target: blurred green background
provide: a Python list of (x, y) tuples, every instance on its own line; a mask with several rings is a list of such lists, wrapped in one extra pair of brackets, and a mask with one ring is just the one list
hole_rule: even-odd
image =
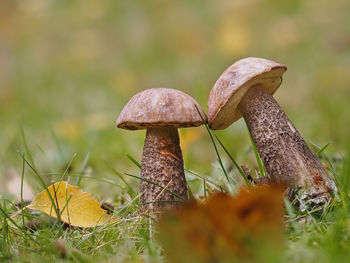
[[(284, 76), (284, 82), (275, 96), (306, 140), (321, 146), (330, 143), (326, 153), (336, 156), (341, 156), (346, 146), (350, 124), (350, 18), (350, 1), (346, 0), (284, 0), (237, 0), (233, 1), (219, 0), (180, 0), (176, 1), (158, 0), (129, 1), (101, 0), (97, 1), (87, 0), (58, 1), (50, 0), (0, 0), (0, 166), (1, 192), (8, 191), (7, 182), (21, 175), (22, 160), (16, 151), (26, 152), (21, 129), (24, 134), (33, 160), (41, 174), (47, 176), (48, 181), (58, 179), (76, 152), (69, 174), (84, 173), (97, 178), (105, 178), (119, 182), (110, 170), (110, 166), (121, 172), (138, 173), (138, 168), (127, 159), (126, 153), (140, 161), (145, 131), (122, 131), (115, 127), (115, 121), (122, 108), (135, 93), (147, 88), (164, 87), (179, 89), (194, 97), (205, 110), (210, 90), (218, 77), (231, 64), (242, 57), (253, 56), (267, 58), (288, 65), (288, 70)], [(203, 127), (180, 130), (186, 168), (205, 176), (219, 172), (215, 165), (216, 156), (206, 131)], [(217, 133), (239, 163), (255, 164), (244, 122), (242, 119), (229, 128)], [(90, 179), (82, 182), (99, 198), (112, 198), (116, 188), (99, 182), (92, 184)], [(26, 177), (36, 190), (40, 188), (33, 174), (27, 169)]]

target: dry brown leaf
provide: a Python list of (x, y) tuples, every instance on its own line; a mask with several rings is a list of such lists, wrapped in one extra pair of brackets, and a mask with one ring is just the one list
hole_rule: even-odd
[[(67, 182), (61, 181), (50, 186), (37, 195), (32, 202), (26, 207), (28, 208), (41, 211), (52, 217), (58, 218), (53, 203), (53, 201), (59, 213), (61, 220), (66, 223), (73, 226), (85, 228), (99, 226), (116, 222), (118, 220), (107, 214), (107, 211), (101, 208), (101, 204), (91, 196), (92, 195), (83, 191), (77, 186), (72, 186)], [(48, 193), (49, 192), (52, 198), (52, 200)]]
[(179, 210), (166, 215), (161, 221), (159, 227), (160, 239), (171, 262), (231, 262), (235, 258), (247, 258), (252, 259), (262, 252), (267, 253), (267, 250), (272, 248), (273, 252), (278, 250), (283, 243), (283, 188), (278, 186), (271, 186), (266, 185), (252, 188), (242, 189), (237, 196), (233, 197), (221, 193), (212, 195), (205, 204), (189, 203)]

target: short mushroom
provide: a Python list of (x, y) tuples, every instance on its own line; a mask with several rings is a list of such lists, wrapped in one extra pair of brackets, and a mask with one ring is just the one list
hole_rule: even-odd
[[(145, 211), (155, 212), (160, 211), (177, 206), (179, 201), (188, 199), (188, 191), (184, 173), (183, 159), (179, 143), (179, 137), (177, 128), (199, 126), (203, 124), (201, 117), (197, 111), (196, 106), (205, 120), (207, 118), (204, 112), (197, 102), (190, 96), (178, 90), (163, 88), (153, 88), (141, 92), (133, 96), (121, 112), (117, 122), (117, 127), (129, 130), (147, 129), (142, 158), (141, 175), (142, 179), (140, 187), (142, 205)], [(149, 183), (150, 181), (156, 184)]]
[(208, 103), (208, 117), (210, 129), (224, 129), (243, 116), (245, 120), (268, 173), (272, 180), (285, 184), (290, 188), (288, 192), (291, 198), (296, 189), (303, 189), (304, 193), (300, 199), (309, 200), (312, 205), (321, 205), (331, 201), (330, 188), (332, 184), (328, 174), (324, 167), (311, 151), (301, 136), (272, 95), (278, 88), (282, 81), (282, 76), (287, 66), (265, 59), (250, 57), (238, 61), (229, 67), (219, 78), (211, 91)]

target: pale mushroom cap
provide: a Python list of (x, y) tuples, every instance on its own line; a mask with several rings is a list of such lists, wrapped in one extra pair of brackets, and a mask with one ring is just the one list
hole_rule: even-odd
[(163, 88), (151, 88), (135, 94), (123, 109), (118, 118), (117, 123), (117, 127), (130, 130), (145, 129), (153, 127), (173, 127), (177, 128), (186, 127), (199, 126), (203, 124), (203, 122), (195, 106), (196, 105), (205, 121), (207, 121), (207, 117), (200, 105), (190, 96), (178, 90)]
[(254, 85), (259, 84), (269, 92), (272, 94), (278, 89), (282, 81), (282, 76), (288, 67), (270, 60), (260, 58), (248, 57), (240, 60), (236, 62), (227, 69), (223, 73), (216, 82), (210, 93), (208, 104), (208, 115), (209, 125), (211, 129), (224, 129), (243, 116), (237, 107), (247, 90)]

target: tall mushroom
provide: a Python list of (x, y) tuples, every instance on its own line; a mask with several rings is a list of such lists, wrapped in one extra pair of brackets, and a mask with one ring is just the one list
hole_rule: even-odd
[[(142, 158), (141, 175), (142, 179), (140, 187), (141, 197), (141, 201), (143, 204), (143, 209), (154, 212), (174, 207), (182, 200), (188, 199), (188, 191), (185, 179), (182, 155), (179, 143), (179, 136), (176, 128), (197, 126), (201, 125), (203, 122), (195, 106), (196, 105), (203, 117), (207, 117), (197, 102), (190, 96), (178, 90), (163, 88), (153, 88), (141, 92), (133, 96), (121, 112), (117, 121), (117, 127), (129, 130), (147, 129)], [(150, 183), (150, 181), (161, 186)]]
[(246, 122), (261, 158), (271, 179), (289, 186), (290, 198), (295, 189), (305, 189), (304, 193), (301, 198), (304, 202), (308, 200), (312, 205), (321, 205), (331, 201), (330, 188), (332, 184), (328, 174), (324, 167), (311, 151), (301, 136), (272, 95), (278, 88), (282, 81), (282, 75), (287, 70), (286, 66), (269, 60), (250, 57), (238, 61), (229, 67), (219, 78), (211, 91), (208, 103), (208, 113), (209, 125), (211, 129), (224, 129), (243, 116)]

